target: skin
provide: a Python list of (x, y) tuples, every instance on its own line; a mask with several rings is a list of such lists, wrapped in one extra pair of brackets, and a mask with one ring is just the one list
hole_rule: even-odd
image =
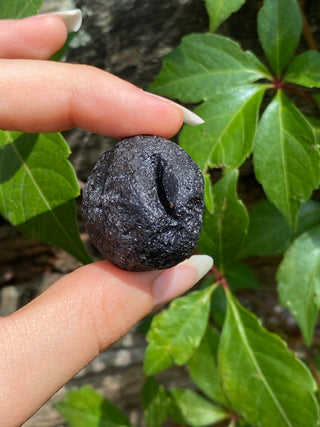
[[(126, 333), (133, 325), (150, 312), (184, 292), (196, 282), (196, 270), (186, 265), (179, 265), (168, 270), (139, 273), (125, 272), (107, 262), (103, 261), (85, 266), (67, 275), (51, 286), (47, 291), (15, 313), (0, 320), (0, 426), (19, 426), (26, 420), (63, 385), (100, 353)], [(0, 110), (0, 128), (30, 132), (48, 132), (65, 130), (77, 126), (94, 132), (117, 137), (145, 133), (153, 134), (168, 138), (172, 137), (182, 125), (183, 114), (180, 108), (168, 102), (151, 96), (136, 87), (105, 72), (88, 66), (57, 63), (45, 61), (65, 42), (67, 31), (64, 23), (58, 16), (43, 16), (14, 21), (0, 21)]]

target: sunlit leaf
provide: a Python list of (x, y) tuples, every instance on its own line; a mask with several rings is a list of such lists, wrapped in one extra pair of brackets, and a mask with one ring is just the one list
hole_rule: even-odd
[(312, 50), (304, 52), (296, 57), (289, 66), (284, 78), (285, 81), (308, 87), (320, 87), (320, 53)]
[(278, 287), (279, 296), (282, 304), (289, 309), (299, 325), (307, 344), (311, 343), (312, 337), (320, 306), (320, 225), (306, 232), (296, 239), (286, 253), (277, 273)]
[(25, 17), (37, 14), (44, 0), (2, 0), (0, 3), (0, 19), (16, 19)]
[(206, 289), (193, 292), (172, 302), (168, 310), (164, 311), (154, 318), (147, 336), (147, 340), (149, 344), (147, 348), (144, 363), (144, 371), (146, 375), (152, 375), (173, 365), (173, 364), (182, 365), (186, 363), (191, 356), (194, 350), (198, 347), (205, 332), (209, 315), (211, 295), (215, 288), (213, 285)]
[(191, 390), (185, 389), (179, 389), (177, 388), (170, 391), (174, 404), (173, 419), (180, 424), (186, 424), (189, 426), (199, 427), (206, 426), (210, 426), (223, 420), (228, 418), (229, 414), (222, 408), (208, 401), (198, 394)]
[(163, 66), (161, 71), (149, 88), (149, 90), (185, 102), (197, 102), (208, 99), (217, 93), (223, 93), (233, 87), (250, 83), (270, 76), (269, 72), (259, 60), (251, 52), (244, 52), (237, 43), (223, 36), (212, 34), (193, 34), (185, 37), (179, 46), (172, 51), (163, 61)]
[(263, 5), (258, 14), (258, 34), (264, 51), (269, 61), (277, 76), (279, 77), (281, 72), (291, 59), (296, 49), (299, 42), (302, 30), (302, 17), (298, 1), (294, 0), (264, 0)]
[(44, 242), (58, 246), (67, 251), (80, 261), (88, 264), (91, 260), (81, 241), (77, 225), (76, 210), (74, 199), (80, 194), (80, 188), (73, 169), (68, 159), (70, 149), (60, 134), (25, 134), (17, 132), (8, 132), (0, 131), (0, 211), (2, 216), (18, 227), (20, 231), (28, 237), (35, 237)]
[(297, 216), (301, 203), (309, 199), (313, 191), (319, 186), (320, 174), (319, 162), (320, 158), (313, 129), (308, 121), (282, 92), (278, 91), (276, 96), (266, 109), (258, 126), (254, 147), (254, 164), (256, 177), (263, 187), (269, 200), (283, 213), (289, 224), (294, 229), (297, 224)]
[(218, 27), (224, 21), (233, 13), (240, 9), (243, 4), (244, 4), (246, 0), (205, 0), (207, 12), (208, 12), (210, 25), (210, 29), (213, 33)]
[(228, 310), (220, 340), (219, 355), (219, 367), (223, 388), (235, 411), (251, 424), (264, 427), (298, 427), (306, 425), (306, 419), (308, 427), (314, 427), (318, 425), (318, 406), (315, 396), (316, 386), (311, 374), (302, 362), (287, 348), (285, 343), (276, 335), (269, 332), (263, 328), (257, 318), (238, 303), (227, 290)]
[(196, 113), (205, 120), (205, 123), (199, 126), (185, 126), (181, 132), (179, 140), (180, 144), (197, 163), (200, 168), (205, 172), (208, 167), (221, 167), (236, 168), (240, 166), (249, 155), (251, 153), (257, 124), (260, 104), (264, 93), (267, 87), (263, 85), (252, 85), (250, 86), (242, 86), (228, 90), (222, 95), (217, 95), (211, 98), (195, 109)]
[(62, 400), (56, 403), (55, 407), (68, 423), (69, 427), (131, 427), (129, 420), (127, 418), (115, 405), (108, 401), (101, 395), (98, 392), (87, 386), (84, 386), (77, 390), (69, 390)]

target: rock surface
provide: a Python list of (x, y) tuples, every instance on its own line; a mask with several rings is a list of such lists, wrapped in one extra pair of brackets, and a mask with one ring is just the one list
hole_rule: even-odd
[(123, 269), (131, 271), (148, 271), (169, 268), (191, 256), (198, 242), (201, 232), (204, 207), (204, 180), (200, 169), (191, 157), (178, 145), (166, 139), (149, 135), (139, 135), (123, 139), (101, 156), (89, 176), (82, 194), (82, 219), (92, 242), (104, 258)]

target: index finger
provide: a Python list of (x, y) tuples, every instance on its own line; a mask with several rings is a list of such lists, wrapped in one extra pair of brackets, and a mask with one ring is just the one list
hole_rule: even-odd
[(69, 64), (38, 60), (0, 59), (0, 129), (15, 130), (26, 132), (54, 132), (66, 130), (75, 127), (80, 127), (92, 132), (115, 137), (121, 137), (139, 134), (152, 134), (168, 138), (174, 135), (180, 128), (183, 122), (184, 111), (178, 106), (168, 101), (150, 94), (125, 81), (97, 68), (85, 65)]
[(22, 19), (16, 19), (0, 20), (0, 57), (10, 59), (24, 58), (35, 59), (47, 59), (63, 46), (67, 37), (67, 26), (59, 16), (51, 14), (49, 15), (42, 15), (34, 16)]

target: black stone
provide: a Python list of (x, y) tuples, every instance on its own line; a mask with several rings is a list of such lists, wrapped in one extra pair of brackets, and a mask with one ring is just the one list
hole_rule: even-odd
[(198, 241), (201, 232), (204, 203), (204, 184), (201, 171), (191, 157), (175, 143), (159, 137), (143, 135), (122, 139), (113, 148), (102, 155), (88, 178), (83, 194), (82, 210), (84, 223), (92, 242), (104, 258), (123, 269), (133, 271), (144, 271), (168, 268), (182, 261), (191, 255)]

